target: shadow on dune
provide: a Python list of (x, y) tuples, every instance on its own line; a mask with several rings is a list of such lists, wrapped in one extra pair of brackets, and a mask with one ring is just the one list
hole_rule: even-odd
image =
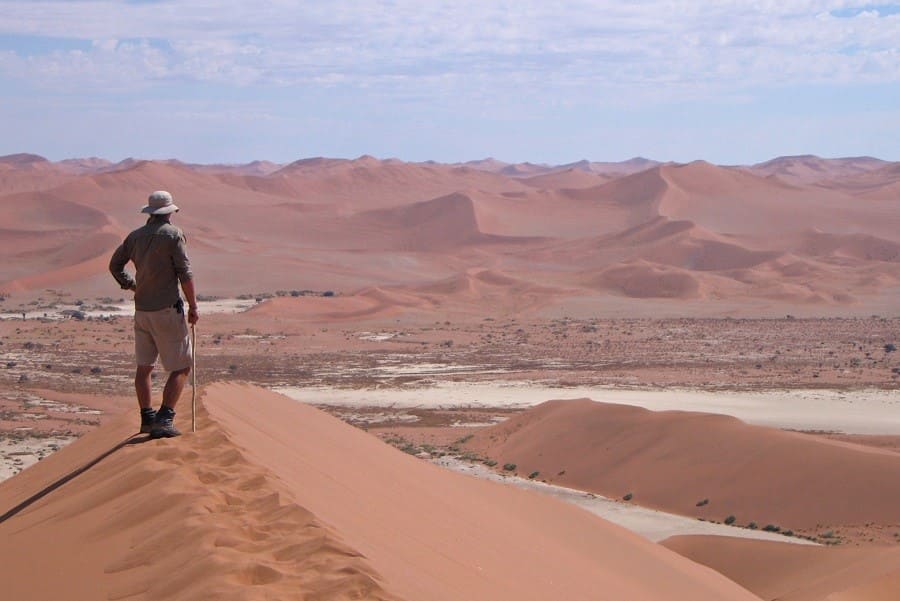
[(139, 444), (151, 440), (149, 434), (145, 435), (134, 435), (129, 437), (87, 463), (63, 476), (28, 498), (23, 501), (0, 516), (0, 524), (2, 524), (45, 496), (56, 490), (93, 467), (117, 451), (129, 445)]

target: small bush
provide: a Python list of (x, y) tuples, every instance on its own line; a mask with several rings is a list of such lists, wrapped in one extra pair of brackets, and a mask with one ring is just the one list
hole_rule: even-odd
[(896, 350), (896, 345), (892, 343), (889, 343), (884, 345), (884, 350), (886, 353), (895, 352)]
[(696, 505), (697, 507), (701, 507), (706, 505), (709, 503), (709, 499), (708, 498), (697, 502)]
[(503, 470), (506, 471), (515, 471), (517, 466), (516, 464), (512, 463), (507, 463), (503, 465)]
[(776, 525), (771, 524), (767, 524), (763, 529), (764, 531), (771, 532), (778, 532), (780, 531), (780, 527)]
[(528, 479), (532, 479), (536, 478), (539, 474), (539, 471), (535, 471), (530, 474), (529, 473)]
[(756, 523), (751, 521), (746, 527), (752, 530), (756, 530), (758, 527)]
[(629, 492), (623, 496), (623, 500), (626, 501), (630, 501), (633, 497), (633, 493)]
[(96, 375), (102, 373), (102, 368), (98, 367), (92, 367), (90, 370), (91, 373)]
[(725, 518), (724, 523), (727, 525), (732, 525), (736, 521), (736, 517), (733, 515), (729, 515), (729, 516)]

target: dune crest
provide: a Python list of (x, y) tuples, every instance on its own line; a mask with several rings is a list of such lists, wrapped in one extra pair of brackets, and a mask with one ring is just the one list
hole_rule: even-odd
[(784, 601), (888, 601), (896, 598), (900, 587), (900, 548), (844, 548), (820, 547), (725, 537), (695, 536), (675, 536), (660, 543), (682, 555), (716, 570), (763, 598)]
[[(0, 486), (0, 502), (5, 510), (46, 486), (51, 488), (53, 480), (114, 449), (107, 457), (77, 477), (0, 523), (0, 543), (5, 561), (4, 589), (11, 598), (145, 598), (150, 599), (237, 598), (398, 599), (384, 590), (379, 578), (358, 552), (342, 542), (339, 536), (292, 500), (265, 469), (249, 462), (225, 432), (203, 413), (197, 434), (167, 443), (157, 442), (121, 446), (133, 431), (133, 419), (119, 418)], [(33, 575), (33, 558), (40, 557), (51, 578)]]
[[(4, 591), (12, 598), (111, 598), (370, 599), (491, 600), (595, 599), (599, 589), (612, 598), (648, 601), (674, 597), (704, 601), (751, 601), (756, 598), (718, 574), (574, 507), (527, 492), (449, 472), (405, 454), (323, 412), (259, 388), (235, 384), (212, 384), (205, 388), (198, 433), (171, 440), (125, 445), (134, 425), (127, 417), (120, 417), (0, 485), (0, 508), (15, 508), (0, 523), (0, 543), (5, 569)], [(75, 473), (73, 478), (59, 486), (60, 477)], [(43, 490), (45, 497), (27, 501)]]
[[(721, 520), (732, 514), (740, 526), (755, 521), (760, 528), (770, 523), (785, 529), (814, 529), (823, 525), (900, 524), (900, 455), (853, 445), (842, 445), (806, 435), (746, 424), (734, 418), (718, 415), (676, 411), (655, 412), (637, 407), (600, 403), (584, 399), (576, 401), (549, 401), (475, 435), (467, 445), (499, 462), (516, 464), (520, 473), (538, 472), (552, 482), (617, 498), (632, 492), (636, 503), (685, 515)], [(860, 492), (871, 488), (876, 481), (878, 493), (859, 502)], [(704, 498), (710, 502), (697, 505)]]

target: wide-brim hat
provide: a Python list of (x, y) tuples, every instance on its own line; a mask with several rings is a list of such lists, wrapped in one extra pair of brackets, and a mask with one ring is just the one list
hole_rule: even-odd
[(166, 191), (155, 191), (148, 197), (148, 204), (141, 209), (141, 213), (146, 213), (154, 215), (163, 215), (179, 211), (179, 208), (174, 204), (172, 195)]

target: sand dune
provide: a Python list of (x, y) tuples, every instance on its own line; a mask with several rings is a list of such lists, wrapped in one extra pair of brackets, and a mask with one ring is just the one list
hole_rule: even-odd
[(853, 176), (819, 183), (823, 188), (837, 189), (866, 200), (875, 201), (887, 201), (896, 200), (900, 191), (900, 163), (887, 163), (881, 167)]
[(601, 288), (613, 290), (632, 298), (671, 298), (686, 299), (699, 296), (701, 288), (699, 280), (688, 272), (680, 269), (654, 265), (641, 261), (625, 264), (603, 270), (599, 275), (591, 279), (588, 284)]
[[(386, 588), (407, 599), (595, 599), (599, 589), (612, 598), (647, 599), (672, 598), (710, 599), (753, 598), (727, 581), (714, 579), (691, 564), (675, 562), (658, 547), (575, 508), (509, 488), (447, 472), (392, 449), (371, 436), (279, 395), (247, 388), (219, 386), (209, 388), (209, 412), (252, 462), (274, 467), (296, 502), (333, 527), (383, 577)], [(249, 394), (255, 399), (253, 408), (244, 401)], [(257, 425), (253, 428), (245, 427), (248, 420)]]
[(762, 598), (783, 601), (888, 601), (896, 599), (900, 586), (900, 548), (841, 548), (804, 546), (724, 537), (696, 536), (677, 536), (664, 541), (663, 545), (697, 562), (715, 569)]
[[(900, 241), (900, 198), (889, 193), (896, 164), (826, 167), (843, 178), (811, 186), (793, 185), (742, 170), (697, 162), (685, 165), (661, 164), (641, 159), (617, 163), (578, 162), (563, 166), (509, 165), (494, 161), (457, 165), (373, 159), (305, 159), (282, 166), (259, 161), (245, 165), (191, 165), (176, 161), (125, 160), (114, 165), (97, 158), (56, 164), (28, 154), (0, 159), (0, 222), (4, 231), (3, 250), (17, 259), (0, 266), (1, 291), (24, 291), (61, 285), (78, 294), (104, 295), (111, 287), (100, 255), (111, 252), (118, 237), (144, 222), (138, 211), (150, 189), (169, 189), (183, 209), (174, 220), (186, 231), (195, 271), (203, 276), (204, 293), (229, 296), (296, 289), (335, 290), (347, 295), (368, 286), (414, 290), (487, 270), (498, 271), (532, 285), (532, 292), (554, 291), (529, 306), (576, 305), (624, 297), (635, 299), (762, 301), (773, 307), (799, 302), (810, 307), (863, 306), (900, 282), (900, 264), (893, 259)], [(433, 292), (417, 310), (463, 303), (462, 295), (443, 303)], [(514, 305), (492, 290), (490, 307), (501, 313)], [(36, 174), (49, 174), (46, 182), (36, 186)], [(506, 286), (506, 294), (520, 293), (522, 287)], [(473, 303), (485, 299), (481, 292), (469, 296)], [(867, 199), (866, 194), (883, 194), (880, 200)], [(515, 178), (502, 172), (515, 166)]]
[(811, 155), (779, 157), (747, 168), (752, 173), (766, 177), (774, 176), (783, 181), (793, 184), (808, 184), (831, 180), (840, 180), (860, 175), (883, 167), (886, 162), (872, 157), (857, 157), (826, 159)]
[(756, 598), (721, 576), (574, 507), (530, 493), (448, 472), (409, 456), (340, 421), (281, 396), (249, 386), (217, 384), (205, 388), (198, 433), (175, 440), (128, 444), (134, 425), (125, 415), (0, 485), (0, 505), (9, 512), (0, 520), (0, 543), (5, 563), (4, 591), (12, 598), (117, 598), (352, 599), (595, 599), (600, 589), (609, 597), (653, 601), (670, 598), (749, 601)]
[[(204, 420), (200, 433), (173, 443), (125, 444), (134, 431), (134, 420), (122, 417), (0, 485), (0, 502), (5, 511), (25, 502), (24, 508), (0, 522), (5, 594), (14, 599), (102, 598), (183, 599), (212, 598), (232, 599), (295, 598), (344, 599), (353, 598), (391, 599), (366, 561), (331, 529), (290, 499), (264, 467), (250, 463), (219, 428)], [(44, 497), (29, 504), (31, 496), (46, 492)], [(99, 462), (78, 475), (79, 470), (100, 458)], [(73, 474), (72, 480), (59, 486), (60, 479)]]
[[(550, 401), (476, 435), (469, 446), (502, 463), (515, 463), (520, 473), (538, 472), (549, 481), (618, 498), (632, 492), (636, 503), (685, 515), (721, 520), (733, 514), (737, 524), (777, 525), (785, 529), (814, 529), (823, 525), (879, 523), (900, 524), (900, 455), (747, 424), (731, 417), (689, 412), (655, 412), (633, 407), (583, 401)], [(705, 498), (709, 504), (696, 505)]]
[(576, 168), (569, 168), (564, 170), (552, 172), (521, 179), (522, 182), (530, 186), (543, 189), (573, 189), (588, 188), (603, 184), (610, 180), (611, 177)]

